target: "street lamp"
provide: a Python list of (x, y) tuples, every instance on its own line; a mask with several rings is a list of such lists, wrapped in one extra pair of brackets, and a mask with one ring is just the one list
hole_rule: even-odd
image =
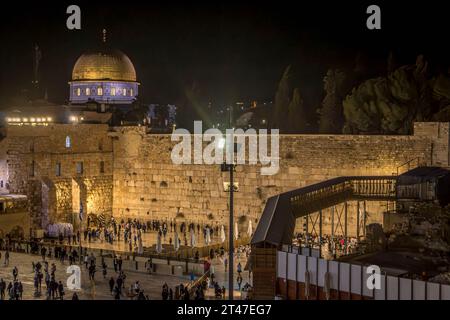
[[(234, 241), (233, 243), (234, 236), (233, 232), (234, 220), (234, 193), (235, 189), (234, 184), (234, 171), (236, 166), (234, 163), (234, 157), (228, 157), (228, 159), (232, 159), (231, 163), (225, 162), (221, 164), (221, 172), (229, 172), (230, 176), (229, 191), (230, 196), (229, 199), (230, 203), (229, 208), (229, 261), (229, 289), (229, 300), (233, 300), (233, 295), (234, 291), (233, 287), (234, 279)], [(229, 143), (227, 144), (225, 139), (220, 139), (218, 143), (219, 149), (224, 149), (227, 145), (227, 152), (232, 152), (232, 156), (236, 150), (237, 146), (234, 142), (233, 134), (232, 136), (231, 134)]]

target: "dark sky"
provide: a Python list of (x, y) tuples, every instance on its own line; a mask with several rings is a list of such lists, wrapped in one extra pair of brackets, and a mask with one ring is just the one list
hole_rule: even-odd
[[(272, 98), (283, 70), (289, 64), (295, 65), (302, 91), (320, 93), (323, 75), (329, 67), (350, 66), (358, 52), (364, 56), (374, 73), (382, 72), (389, 50), (393, 51), (401, 63), (413, 63), (418, 53), (425, 53), (434, 68), (446, 69), (448, 65), (448, 14), (442, 1), (425, 1), (419, 5), (411, 1), (270, 1), (165, 1), (76, 2), (67, 3), (56, 1), (18, 2), (0, 10), (0, 92), (2, 101), (30, 85), (32, 74), (32, 47), (37, 42), (42, 50), (41, 84), (47, 88), (50, 101), (63, 102), (67, 98), (71, 69), (78, 56), (100, 42), (102, 29), (107, 27), (110, 43), (127, 54), (134, 63), (141, 86), (141, 98), (146, 102), (175, 102), (183, 91), (195, 80), (204, 98), (221, 103), (250, 98)], [(69, 4), (79, 4), (82, 11), (82, 31), (70, 31), (66, 29), (66, 9)], [(382, 10), (382, 30), (371, 31), (366, 29), (366, 9), (369, 4), (379, 4)]]

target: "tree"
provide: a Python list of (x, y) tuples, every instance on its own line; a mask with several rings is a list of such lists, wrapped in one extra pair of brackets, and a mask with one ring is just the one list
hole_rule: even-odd
[(350, 133), (387, 133), (406, 134), (410, 132), (414, 121), (422, 121), (431, 118), (431, 89), (429, 83), (426, 78), (427, 67), (427, 63), (422, 56), (419, 56), (415, 64), (400, 67), (386, 77), (381, 77), (367, 80), (358, 87), (353, 89), (343, 102), (344, 114), (346, 122), (343, 132)]
[(299, 88), (295, 88), (293, 92), (292, 100), (290, 101), (288, 109), (288, 131), (292, 133), (304, 132), (307, 126), (306, 113), (304, 109), (304, 102), (301, 96)]
[(319, 131), (322, 133), (337, 133), (342, 132), (343, 119), (342, 112), (342, 103), (344, 83), (346, 78), (345, 73), (338, 69), (329, 69), (326, 76), (324, 78), (324, 84), (325, 96), (322, 102), (322, 107), (318, 110), (319, 116)]
[(286, 125), (288, 108), (290, 103), (291, 89), (291, 80), (292, 76), (290, 64), (285, 70), (281, 79), (280, 80), (277, 91), (275, 96), (275, 100), (273, 118), (272, 128), (277, 128), (281, 131), (285, 131), (288, 126)]

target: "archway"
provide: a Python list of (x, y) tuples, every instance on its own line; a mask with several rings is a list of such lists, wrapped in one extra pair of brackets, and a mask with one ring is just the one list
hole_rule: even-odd
[(41, 224), (42, 228), (46, 228), (48, 224), (52, 223), (55, 218), (56, 212), (56, 189), (54, 183), (50, 179), (42, 179), (41, 188)]
[(74, 225), (74, 230), (78, 230), (82, 231), (87, 225), (88, 214), (87, 205), (86, 191), (86, 187), (82, 179), (72, 179), (71, 183), (72, 187), (71, 189), (72, 201), (72, 219), (71, 223)]

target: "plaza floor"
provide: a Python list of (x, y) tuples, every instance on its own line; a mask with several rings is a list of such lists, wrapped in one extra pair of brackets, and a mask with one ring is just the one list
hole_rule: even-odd
[[(5, 281), (7, 286), (13, 279), (12, 270), (16, 265), (19, 271), (18, 280), (21, 281), (24, 289), (23, 300), (45, 300), (45, 284), (43, 281), (42, 290), (42, 294), (39, 298), (34, 296), (34, 273), (32, 269), (32, 262), (42, 261), (39, 255), (11, 252), (9, 266), (4, 266), (4, 252), (3, 250), (0, 265), (0, 277)], [(125, 293), (135, 281), (139, 281), (141, 287), (151, 300), (156, 299), (161, 299), (161, 289), (163, 284), (167, 283), (169, 287), (173, 288), (181, 283), (186, 284), (189, 282), (189, 277), (184, 277), (167, 275), (149, 274), (141, 272), (136, 272), (126, 271), (127, 277), (125, 283)], [(108, 281), (112, 275), (116, 280), (117, 274), (111, 269), (109, 269), (105, 280), (100, 271), (96, 273), (94, 284), (89, 280), (87, 271), (82, 265), (81, 282), (81, 290), (77, 292), (80, 300), (112, 300), (113, 297), (109, 291)], [(49, 265), (54, 262), (56, 266), (56, 281), (62, 281), (66, 292), (65, 299), (71, 299), (73, 292), (67, 290), (66, 285), (68, 275), (65, 271), (69, 265), (67, 261), (64, 265), (58, 260), (52, 259), (48, 259)], [(220, 258), (216, 258), (212, 262), (215, 272), (215, 277), (220, 286), (225, 286), (228, 291), (228, 274), (225, 270), (223, 262)], [(235, 289), (234, 298), (240, 300), (241, 294), (238, 288), (236, 280), (237, 274), (235, 273), (234, 285)], [(209, 289), (206, 293), (206, 299), (214, 299), (214, 289)], [(235, 260), (235, 271), (238, 262), (240, 261), (243, 269), (246, 262), (245, 258)], [(242, 286), (248, 281), (248, 272), (242, 272), (243, 279)], [(121, 299), (129, 299), (125, 294)]]

